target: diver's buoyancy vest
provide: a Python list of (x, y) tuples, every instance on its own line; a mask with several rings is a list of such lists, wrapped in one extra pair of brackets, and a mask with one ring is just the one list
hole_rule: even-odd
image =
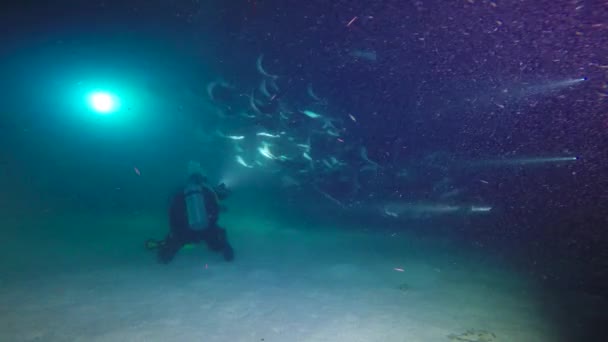
[(184, 191), (187, 215), (189, 228), (193, 230), (201, 230), (207, 228), (209, 223), (202, 186), (195, 184), (189, 184), (185, 187)]

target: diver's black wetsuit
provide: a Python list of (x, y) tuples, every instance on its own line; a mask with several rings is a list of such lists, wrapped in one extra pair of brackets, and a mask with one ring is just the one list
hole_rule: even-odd
[(193, 230), (189, 228), (186, 204), (184, 190), (182, 189), (175, 194), (172, 198), (169, 210), (169, 217), (170, 231), (167, 237), (159, 244), (158, 253), (158, 260), (162, 263), (169, 263), (180, 249), (186, 244), (193, 243), (199, 243), (204, 240), (212, 251), (223, 252), (225, 260), (230, 261), (234, 258), (234, 252), (227, 240), (226, 231), (217, 224), (220, 209), (218, 196), (215, 191), (206, 185), (202, 185), (203, 195), (205, 202), (206, 211), (208, 214), (208, 227), (202, 230)]

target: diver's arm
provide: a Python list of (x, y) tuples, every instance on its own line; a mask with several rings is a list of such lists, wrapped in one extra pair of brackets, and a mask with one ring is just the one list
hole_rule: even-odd
[(218, 199), (220, 200), (224, 200), (230, 195), (230, 191), (226, 186), (224, 183), (221, 183), (212, 189), (215, 193), (216, 194)]

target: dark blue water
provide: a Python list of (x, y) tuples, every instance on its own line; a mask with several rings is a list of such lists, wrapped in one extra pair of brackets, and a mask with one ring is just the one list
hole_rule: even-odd
[[(223, 182), (241, 196), (275, 204), (276, 215), (303, 215), (312, 226), (339, 222), (344, 226), (363, 223), (375, 225), (378, 231), (402, 231), (483, 246), (488, 254), (506, 255), (509, 265), (526, 274), (549, 294), (571, 291), (604, 299), (608, 293), (607, 219), (608, 205), (607, 154), (608, 112), (607, 7), (588, 1), (505, 2), (501, 1), (274, 1), (238, 0), (227, 3), (220, 1), (81, 1), (19, 2), (2, 10), (0, 153), (0, 209), (7, 223), (1, 228), (20, 242), (19, 217), (41, 217), (50, 213), (94, 215), (146, 213), (164, 215), (171, 191), (185, 180), (187, 162), (196, 159), (213, 182)], [(106, 116), (94, 112), (86, 102), (86, 94), (97, 89), (108, 91), (120, 99), (120, 108)], [(596, 336), (598, 315), (582, 312), (576, 338)], [(237, 205), (257, 207), (254, 201), (239, 201)], [(3, 256), (9, 269), (15, 254)], [(569, 319), (556, 314), (555, 321), (563, 325)], [(562, 331), (565, 341), (576, 334)]]

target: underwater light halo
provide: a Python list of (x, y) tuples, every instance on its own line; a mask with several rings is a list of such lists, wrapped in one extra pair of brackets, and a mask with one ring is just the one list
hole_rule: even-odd
[(110, 111), (113, 107), (113, 103), (112, 99), (109, 94), (103, 93), (96, 93), (91, 96), (91, 100), (92, 104), (96, 110), (103, 112), (105, 112)]
[(96, 112), (100, 114), (108, 114), (112, 112), (116, 111), (119, 105), (118, 100), (115, 95), (105, 91), (101, 91), (97, 90), (92, 92), (88, 94), (88, 102), (91, 108)]

